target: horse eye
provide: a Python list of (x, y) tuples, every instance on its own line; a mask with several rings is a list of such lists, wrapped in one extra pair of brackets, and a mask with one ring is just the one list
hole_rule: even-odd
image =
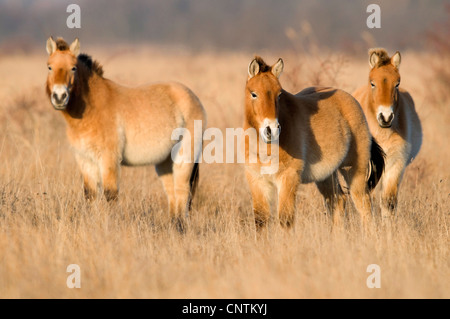
[(253, 99), (256, 99), (258, 95), (254, 92), (251, 92), (251, 95)]
[(77, 69), (77, 67), (73, 67), (72, 70), (74, 73)]
[(370, 82), (372, 88), (375, 88), (375, 84), (372, 82)]
[(398, 88), (400, 84), (400, 82), (398, 82), (395, 86), (395, 88)]
[(52, 69), (52, 67), (50, 66), (48, 66), (48, 70), (51, 71)]

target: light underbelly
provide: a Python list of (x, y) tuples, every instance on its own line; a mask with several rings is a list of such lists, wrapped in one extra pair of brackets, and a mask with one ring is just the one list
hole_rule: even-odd
[[(153, 165), (161, 163), (169, 157), (174, 146), (179, 141), (171, 139), (174, 129), (186, 126), (180, 114), (176, 116), (170, 113), (165, 114), (161, 113), (154, 114), (152, 113), (144, 113), (140, 116), (139, 121), (123, 120), (121, 127), (119, 130), (120, 141), (122, 153), (122, 165), (132, 166), (145, 165)], [(163, 118), (163, 120), (155, 120), (158, 118)]]
[(315, 182), (324, 180), (330, 176), (340, 167), (341, 161), (322, 161), (315, 164), (310, 165), (306, 165), (302, 173), (302, 182), (305, 183)]
[(306, 183), (322, 181), (331, 176), (343, 163), (347, 155), (348, 150), (349, 146), (349, 142), (345, 142), (335, 146), (333, 150), (329, 151), (325, 154), (310, 154), (305, 164), (304, 169), (302, 175), (302, 181)]
[(146, 165), (157, 164), (163, 162), (171, 153), (172, 148), (176, 143), (176, 141), (173, 141), (169, 138), (166, 138), (158, 140), (144, 140), (137, 142), (130, 141), (125, 144), (123, 153), (122, 158), (122, 165), (131, 166)]

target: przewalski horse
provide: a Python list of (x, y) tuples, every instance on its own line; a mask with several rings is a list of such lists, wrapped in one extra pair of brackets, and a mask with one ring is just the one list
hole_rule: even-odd
[(386, 168), (380, 182), (382, 188), (381, 195), (381, 208), (383, 217), (390, 217), (395, 213), (397, 204), (398, 190), (405, 168), (418, 154), (422, 141), (422, 130), (420, 121), (415, 109), (413, 100), (409, 93), (400, 87), (400, 77), (399, 68), (401, 61), (401, 56), (398, 51), (390, 58), (385, 49), (370, 49), (369, 56), (370, 71), (368, 83), (353, 93), (354, 97), (359, 101), (365, 114), (371, 132), (386, 154)]
[[(313, 87), (306, 89), (295, 95), (283, 90), (279, 82), (284, 65), (282, 59), (272, 66), (268, 66), (260, 57), (256, 57), (248, 66), (248, 78), (245, 90), (245, 116), (244, 129), (255, 128), (258, 132), (258, 148), (252, 148), (246, 140), (245, 144), (246, 154), (246, 175), (251, 191), (255, 221), (258, 229), (268, 221), (271, 215), (271, 208), (278, 200), (277, 215), (282, 226), (290, 226), (294, 223), (296, 191), (300, 183), (315, 182), (325, 201), (325, 205), (335, 225), (341, 222), (345, 207), (345, 198), (339, 183), (337, 173), (341, 171), (349, 187), (351, 198), (362, 219), (363, 226), (367, 227), (371, 214), (370, 189), (374, 188), (384, 167), (384, 159), (381, 149), (372, 139), (362, 110), (358, 103), (350, 94), (338, 89)], [(272, 174), (261, 174), (261, 168), (268, 164), (262, 164), (259, 138), (264, 141), (269, 149), (278, 145), (278, 170)], [(259, 159), (255, 163), (249, 163), (249, 156), (256, 151)]]
[(176, 220), (182, 220), (189, 210), (191, 201), (197, 184), (199, 174), (196, 160), (201, 154), (202, 136), (182, 140), (181, 150), (191, 149), (192, 159), (178, 164), (172, 160), (171, 152), (173, 147), (179, 141), (171, 139), (173, 129), (184, 128), (193, 132), (195, 120), (201, 120), (206, 127), (206, 114), (198, 98), (185, 86), (175, 83), (166, 83), (130, 88), (119, 85), (103, 77), (102, 67), (88, 55), (79, 53), (80, 44), (77, 38), (70, 46), (61, 38), (54, 41), (52, 37), (47, 40), (46, 47), (49, 56), (46, 90), (54, 108), (60, 111), (67, 123), (67, 134), (83, 177), (86, 198), (94, 198), (102, 190), (108, 201), (118, 197), (120, 165), (134, 166), (154, 164), (158, 175), (163, 184), (168, 200), (170, 216)]

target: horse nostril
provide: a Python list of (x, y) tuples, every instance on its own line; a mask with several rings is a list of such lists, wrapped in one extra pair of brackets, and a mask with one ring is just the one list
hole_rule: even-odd
[(52, 96), (55, 100), (58, 100), (58, 97), (56, 93), (53, 93)]
[(272, 131), (269, 126), (266, 126), (265, 130), (264, 128), (264, 134), (268, 140), (270, 140), (272, 136)]
[(395, 114), (391, 113), (387, 121), (389, 124), (393, 119), (394, 115)]
[(61, 97), (62, 100), (66, 99), (67, 95), (67, 94), (68, 93), (64, 92)]
[(384, 114), (380, 114), (380, 117), (383, 123), (390, 123), (392, 120), (394, 115), (393, 114), (392, 112), (387, 119), (385, 118)]

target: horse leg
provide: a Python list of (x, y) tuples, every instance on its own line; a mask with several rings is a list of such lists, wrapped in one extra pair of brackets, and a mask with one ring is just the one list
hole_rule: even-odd
[(102, 183), (104, 195), (107, 201), (117, 200), (118, 196), (118, 192), (119, 186), (118, 188), (119, 173), (120, 169), (118, 161), (114, 156), (105, 156), (101, 162), (101, 171)]
[(271, 204), (271, 195), (273, 187), (270, 183), (262, 178), (255, 177), (246, 171), (246, 175), (250, 189), (252, 197), (252, 207), (254, 215), (256, 228), (258, 230), (260, 230), (266, 225), (270, 218)]
[(278, 209), (277, 209), (281, 226), (289, 228), (294, 225), (295, 213), (296, 193), (300, 182), (298, 172), (294, 171), (292, 172), (285, 172), (277, 178), (278, 192)]
[(403, 173), (404, 169), (404, 165), (401, 163), (396, 163), (396, 165), (390, 166), (386, 172), (382, 179), (381, 204), (381, 213), (383, 220), (389, 219), (395, 215), (396, 209), (397, 207), (398, 189)]
[(366, 168), (363, 169), (357, 166), (350, 168), (347, 174), (343, 174), (349, 187), (351, 197), (354, 204), (356, 208), (360, 215), (363, 228), (367, 230), (372, 216), (372, 205), (369, 191), (366, 178)]
[(100, 174), (99, 169), (97, 164), (87, 159), (80, 155), (76, 155), (76, 160), (80, 169), (83, 178), (83, 182), (84, 196), (86, 200), (94, 200), (97, 196), (101, 184), (100, 181)]
[(333, 221), (333, 225), (337, 226), (341, 226), (343, 221), (345, 210), (345, 201), (344, 194), (338, 180), (337, 171), (329, 177), (323, 181), (316, 182), (318, 189), (324, 198), (324, 203), (328, 214)]
[(165, 161), (155, 166), (156, 172), (163, 185), (168, 200), (169, 214), (170, 218), (175, 219), (175, 196), (174, 185), (173, 166), (173, 162), (170, 155)]
[(185, 220), (188, 216), (190, 206), (191, 198), (191, 178), (193, 173), (194, 167), (196, 163), (189, 163), (184, 162), (177, 164), (176, 162), (173, 166), (174, 185), (175, 203), (175, 208), (174, 221), (176, 222), (178, 230), (183, 232), (185, 227)]

